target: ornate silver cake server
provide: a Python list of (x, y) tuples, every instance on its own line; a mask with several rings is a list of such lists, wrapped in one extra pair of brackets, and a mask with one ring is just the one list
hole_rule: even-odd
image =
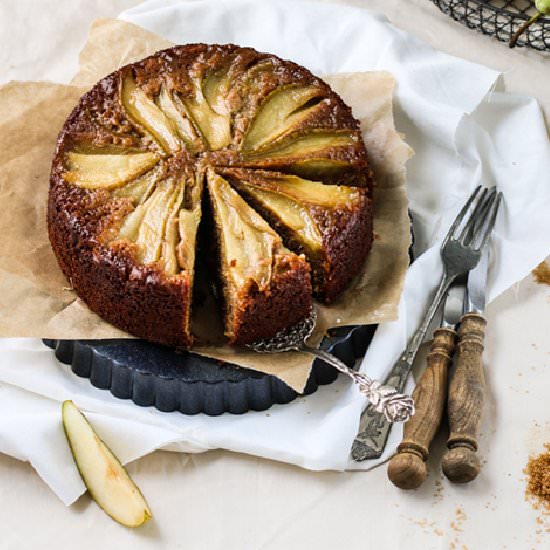
[(306, 342), (314, 330), (317, 319), (317, 313), (314, 307), (311, 313), (304, 321), (280, 331), (273, 338), (264, 339), (246, 346), (256, 352), (269, 353), (277, 352), (298, 351), (307, 352), (323, 361), (349, 377), (358, 385), (359, 389), (368, 399), (371, 407), (390, 422), (406, 422), (414, 413), (414, 403), (411, 397), (397, 391), (394, 387), (382, 384), (363, 373), (356, 372), (327, 351), (308, 346)]

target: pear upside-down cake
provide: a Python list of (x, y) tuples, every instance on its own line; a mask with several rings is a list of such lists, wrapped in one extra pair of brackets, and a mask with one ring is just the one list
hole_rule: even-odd
[(51, 244), (64, 273), (79, 296), (95, 312), (114, 325), (150, 341), (186, 347), (192, 344), (190, 320), (196, 262), (204, 262), (203, 272), (216, 282), (223, 309), (225, 332), (231, 343), (242, 344), (268, 337), (308, 316), (314, 296), (327, 304), (340, 294), (362, 267), (372, 242), (372, 175), (358, 124), (350, 109), (329, 86), (302, 67), (269, 54), (233, 45), (192, 44), (169, 49), (122, 68), (101, 80), (81, 98), (60, 133), (52, 167), (49, 198), (48, 223)]

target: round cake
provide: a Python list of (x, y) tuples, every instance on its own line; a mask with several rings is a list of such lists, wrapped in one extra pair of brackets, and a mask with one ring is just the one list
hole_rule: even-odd
[(335, 299), (361, 269), (372, 243), (372, 176), (359, 126), (348, 107), (328, 85), (301, 66), (269, 54), (233, 45), (190, 44), (167, 49), (120, 69), (99, 81), (79, 102), (61, 129), (52, 165), (48, 209), (49, 238), (61, 269), (78, 295), (95, 312), (114, 325), (146, 340), (187, 348), (193, 343), (190, 322), (195, 283), (215, 283), (226, 334), (231, 344), (244, 344), (265, 338), (307, 317), (314, 297), (327, 304)]

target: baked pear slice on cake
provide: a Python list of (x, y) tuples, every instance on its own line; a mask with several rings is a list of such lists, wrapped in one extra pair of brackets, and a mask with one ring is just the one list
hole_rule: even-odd
[(215, 228), (219, 265), (219, 278), (224, 301), (224, 319), (225, 333), (232, 344), (247, 344), (272, 335), (280, 330), (299, 322), (309, 315), (312, 307), (310, 269), (304, 257), (293, 253), (284, 246), (281, 238), (256, 211), (247, 204), (222, 176), (210, 168), (207, 173), (207, 186)]
[(313, 85), (294, 85), (276, 87), (263, 103), (258, 110), (244, 137), (242, 149), (248, 151), (256, 150), (272, 142), (278, 138), (297, 129), (309, 118), (314, 116), (319, 107), (319, 103), (322, 99), (325, 91), (322, 87)]
[(122, 106), (133, 121), (137, 122), (143, 130), (150, 134), (158, 145), (167, 153), (176, 153), (183, 148), (183, 142), (178, 133), (178, 128), (171, 118), (160, 108), (156, 104), (152, 98), (136, 84), (134, 79), (130, 72), (129, 72), (121, 79), (120, 90), (119, 94)]
[[(318, 129), (310, 131), (299, 130), (288, 133), (284, 132), (272, 141), (262, 142), (260, 147), (240, 150), (238, 162), (242, 167), (271, 170), (293, 174), (333, 184), (371, 187), (373, 178), (359, 131), (351, 130)], [(294, 116), (300, 116), (299, 112)]]
[(63, 175), (64, 180), (79, 187), (87, 189), (111, 189), (123, 186), (130, 181), (144, 173), (148, 172), (161, 158), (153, 152), (145, 152), (122, 154), (101, 153), (89, 154), (70, 151), (65, 158), (67, 170)]
[(317, 298), (327, 303), (333, 301), (359, 271), (371, 246), (372, 213), (371, 204), (365, 188), (329, 185), (287, 174), (265, 171), (234, 169), (227, 169), (223, 173), (230, 182), (283, 238), (285, 245), (294, 251), (305, 255), (312, 266), (313, 289)]
[(204, 64), (199, 63), (190, 70), (190, 74), (193, 90), (193, 95), (182, 100), (182, 104), (207, 146), (211, 150), (217, 150), (227, 146), (231, 140), (231, 115), (226, 100), (230, 84), (230, 63), (229, 60), (221, 67), (205, 69)]

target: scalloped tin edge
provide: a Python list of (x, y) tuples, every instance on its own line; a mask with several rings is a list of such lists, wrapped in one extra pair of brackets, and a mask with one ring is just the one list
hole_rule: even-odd
[[(78, 376), (88, 378), (93, 386), (108, 390), (117, 398), (130, 399), (139, 406), (153, 406), (163, 412), (179, 411), (185, 414), (203, 413), (214, 416), (224, 413), (242, 414), (250, 410), (263, 411), (275, 404), (286, 404), (297, 398), (299, 394), (277, 377), (188, 353), (177, 354), (187, 360), (203, 363), (212, 371), (214, 365), (224, 368), (219, 377), (208, 378), (194, 377), (186, 379), (177, 375), (164, 376), (147, 369), (143, 364), (132, 364), (132, 353), (117, 359), (104, 352), (111, 342), (115, 345), (117, 341), (60, 340), (43, 339), (44, 343), (54, 350), (58, 361), (71, 366), (71, 370)], [(322, 348), (330, 351), (349, 366), (353, 366), (358, 358), (363, 356), (376, 328), (375, 324), (332, 329), (322, 343)], [(320, 360), (316, 358), (302, 395), (313, 394), (319, 386), (332, 383), (338, 375), (337, 371)], [(125, 341), (127, 347), (133, 341)]]

